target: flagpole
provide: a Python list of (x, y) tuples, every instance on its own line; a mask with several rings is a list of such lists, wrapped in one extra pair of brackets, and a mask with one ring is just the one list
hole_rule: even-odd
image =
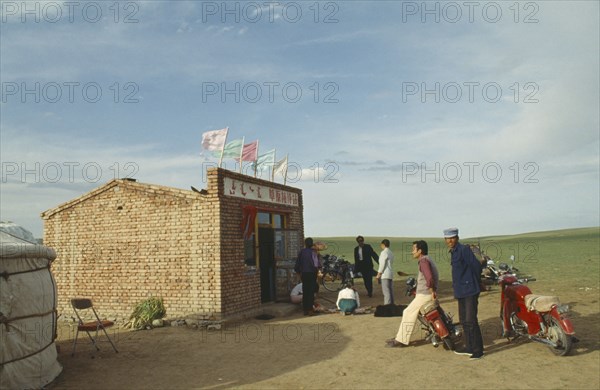
[(276, 162), (276, 149), (274, 149), (273, 158), (273, 163), (270, 168), (271, 170), (271, 181), (274, 182), (274, 166)]
[(226, 127), (225, 139), (222, 147), (221, 154), (219, 162), (219, 168), (221, 168), (223, 158), (224, 150), (226, 144), (228, 133), (228, 127)]
[(245, 137), (242, 137), (242, 147), (240, 152), (239, 167), (239, 172), (241, 175), (242, 171), (243, 155), (244, 147)]
[(286, 185), (287, 179), (287, 175), (289, 163), (289, 154), (286, 154), (286, 164), (284, 176), (284, 185)]
[(257, 165), (258, 159), (259, 153), (258, 155), (259, 146), (259, 142), (257, 139), (256, 161), (255, 159), (254, 164), (254, 178), (256, 178), (257, 174)]

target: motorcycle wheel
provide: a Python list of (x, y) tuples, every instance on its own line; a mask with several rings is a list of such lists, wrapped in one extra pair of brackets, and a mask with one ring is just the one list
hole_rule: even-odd
[(448, 337), (444, 338), (443, 341), (444, 344), (443, 345), (444, 349), (447, 350), (453, 351), (454, 349), (454, 344), (449, 335)]
[(338, 292), (342, 287), (343, 275), (335, 271), (326, 271), (323, 275), (322, 280), (322, 284), (325, 289), (332, 292)]
[(551, 341), (557, 344), (557, 347), (549, 347), (554, 354), (558, 356), (563, 356), (567, 355), (570, 351), (572, 347), (572, 337), (564, 332), (564, 331), (556, 319), (552, 317), (551, 324), (548, 330), (548, 336)]

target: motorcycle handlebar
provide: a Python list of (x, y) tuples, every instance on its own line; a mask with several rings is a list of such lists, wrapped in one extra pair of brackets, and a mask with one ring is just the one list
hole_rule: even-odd
[(532, 281), (536, 281), (536, 278), (532, 277), (531, 278), (527, 278), (519, 279), (519, 282), (523, 283), (524, 282), (526, 283)]

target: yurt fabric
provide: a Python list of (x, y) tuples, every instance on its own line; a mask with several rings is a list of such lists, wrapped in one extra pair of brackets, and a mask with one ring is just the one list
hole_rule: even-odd
[(53, 249), (27, 241), (2, 229), (0, 235), (0, 389), (19, 389), (42, 388), (55, 379), (62, 372), (62, 367), (57, 360), (57, 350), (54, 342), (57, 336), (56, 287), (50, 268), (52, 262), (57, 256)]
[(9, 221), (6, 222), (1, 220), (0, 225), (0, 231), (4, 232), (13, 237), (14, 238), (19, 238), (23, 240), (27, 241), (31, 243), (37, 243), (37, 242), (32, 233), (26, 229), (19, 225)]

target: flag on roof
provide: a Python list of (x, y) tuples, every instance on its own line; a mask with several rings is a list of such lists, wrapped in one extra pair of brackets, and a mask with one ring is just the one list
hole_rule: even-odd
[[(243, 137), (229, 142), (223, 147), (222, 151), (221, 158), (239, 158), (242, 152), (243, 142)], [(220, 153), (216, 152), (215, 154), (217, 155)]]
[(243, 147), (241, 156), (242, 161), (256, 161), (258, 157), (258, 140), (255, 141), (251, 143), (247, 144), (246, 143)]
[(274, 162), (273, 169), (273, 176), (272, 181), (274, 181), (275, 175), (280, 174), (281, 174), (284, 179), (284, 185), (285, 183), (287, 174), (288, 164), (288, 155), (286, 155), (286, 157), (275, 163)]
[(221, 150), (225, 144), (226, 139), (228, 130), (228, 128), (224, 128), (224, 129), (208, 131), (202, 134), (202, 148), (209, 151), (214, 151)]
[(261, 171), (273, 166), (275, 158), (275, 149), (273, 149), (266, 153), (259, 156), (258, 157), (254, 165), (255, 169), (255, 171), (257, 170), (261, 170)]

